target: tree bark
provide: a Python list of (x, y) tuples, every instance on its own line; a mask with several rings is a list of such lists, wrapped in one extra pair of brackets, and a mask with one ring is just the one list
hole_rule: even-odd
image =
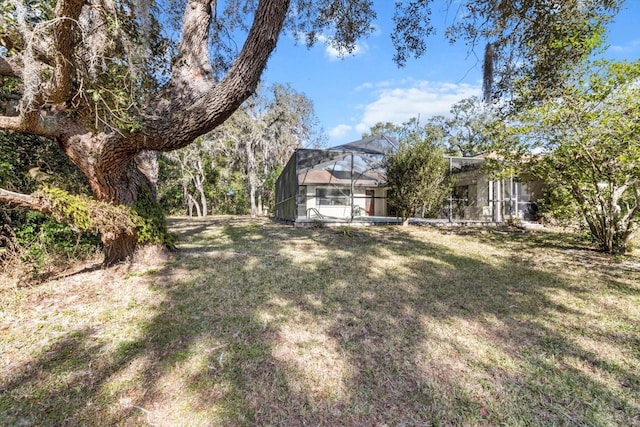
[(258, 210), (256, 200), (256, 187), (254, 182), (250, 180), (249, 187), (251, 213), (251, 217), (255, 218), (258, 214)]
[[(154, 201), (155, 186), (139, 168), (134, 158), (123, 164), (118, 164), (117, 158), (110, 161), (110, 155), (91, 160), (90, 156), (86, 156), (86, 161), (73, 160), (74, 162), (87, 177), (97, 199), (115, 204), (133, 205), (138, 199), (142, 191), (148, 191)], [(137, 235), (133, 233), (116, 234), (112, 233), (106, 233), (101, 236), (105, 254), (104, 265), (108, 266), (120, 262), (130, 260), (134, 253), (137, 243)], [(100, 143), (89, 144), (99, 147)], [(112, 168), (112, 162), (118, 166)]]
[(188, 194), (188, 196), (189, 216), (192, 217), (193, 215), (193, 207), (197, 208), (196, 209), (196, 213), (197, 217), (202, 217), (202, 213), (199, 204), (191, 194)]
[(33, 210), (47, 214), (51, 214), (51, 204), (49, 200), (45, 198), (10, 191), (0, 188), (0, 202), (21, 208)]
[(204, 217), (208, 216), (208, 207), (206, 197), (206, 195), (204, 191), (203, 185), (200, 185), (199, 189), (201, 203), (202, 209), (202, 214)]
[(208, 207), (205, 190), (205, 180), (206, 180), (204, 166), (201, 157), (196, 160), (196, 175), (194, 175), (194, 184), (198, 192), (200, 197), (200, 201), (202, 209), (202, 216), (208, 216)]
[(104, 248), (104, 255), (103, 266), (107, 267), (126, 261), (131, 260), (137, 247), (137, 236), (134, 234), (122, 233), (118, 234), (112, 233), (106, 233), (101, 236), (101, 238)]

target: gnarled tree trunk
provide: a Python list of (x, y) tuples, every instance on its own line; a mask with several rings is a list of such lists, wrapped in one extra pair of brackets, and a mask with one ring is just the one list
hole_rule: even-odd
[[(152, 153), (145, 151), (139, 153), (130, 149), (119, 149), (115, 147), (125, 147), (135, 144), (135, 137), (125, 141), (120, 133), (108, 135), (103, 133), (96, 135), (86, 133), (79, 135), (70, 135), (60, 143), (66, 154), (88, 179), (90, 185), (97, 200), (119, 205), (125, 205), (132, 206), (138, 202), (143, 192), (147, 197), (147, 203), (155, 203), (155, 157)], [(135, 232), (114, 232), (102, 233), (101, 237), (104, 248), (105, 259), (104, 264), (109, 265), (129, 259), (133, 254), (137, 246), (139, 235)]]

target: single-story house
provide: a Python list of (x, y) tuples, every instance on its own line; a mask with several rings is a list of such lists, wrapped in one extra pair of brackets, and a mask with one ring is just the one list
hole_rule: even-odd
[(389, 212), (386, 200), (386, 176), (381, 166), (385, 156), (398, 149), (398, 142), (385, 136), (375, 136), (327, 149), (297, 149), (286, 165), (276, 182), (276, 201), (274, 213), (276, 218), (293, 222), (313, 218), (351, 219), (364, 216), (388, 216)]
[[(318, 220), (354, 221), (390, 219), (396, 217), (394, 210), (387, 202), (386, 174), (382, 166), (385, 156), (397, 150), (399, 142), (383, 135), (377, 135), (327, 149), (297, 149), (276, 181), (276, 202), (274, 212), (276, 219), (300, 223)], [(515, 217), (524, 220), (535, 220), (537, 215), (536, 201), (542, 194), (542, 185), (535, 183), (523, 183), (514, 178), (492, 180), (481, 167), (485, 160), (483, 156), (469, 157), (458, 157), (446, 156), (449, 166), (449, 173), (453, 176), (454, 186), (437, 219), (448, 221), (468, 221), (501, 222), (510, 217)]]

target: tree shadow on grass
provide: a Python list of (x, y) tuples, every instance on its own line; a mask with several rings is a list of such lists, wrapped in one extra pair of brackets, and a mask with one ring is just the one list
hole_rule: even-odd
[[(549, 293), (554, 291), (587, 292), (559, 277), (536, 269), (514, 267), (505, 262), (492, 264), (470, 257), (461, 256), (447, 247), (397, 237), (384, 243), (385, 252), (407, 253), (408, 261), (400, 268), (386, 270), (390, 280), (366, 279), (371, 264), (359, 261), (361, 254), (356, 252), (346, 263), (351, 273), (365, 279), (359, 281), (359, 292), (352, 292), (344, 299), (334, 293), (322, 293), (323, 305), (330, 305), (338, 298), (340, 308), (330, 332), (349, 356), (349, 364), (359, 372), (350, 381), (356, 394), (347, 399), (352, 407), (368, 407), (368, 421), (397, 424), (451, 424), (500, 423), (563, 424), (567, 422), (560, 400), (572, 401), (573, 389), (541, 396), (529, 389), (512, 386), (527, 377), (525, 383), (535, 379), (537, 375), (555, 375), (541, 363), (530, 363), (522, 354), (544, 354), (557, 343), (566, 341), (566, 336), (555, 332), (537, 320), (549, 316), (581, 316), (580, 310), (549, 298)], [(574, 368), (565, 380), (587, 386), (594, 393), (567, 410), (575, 420), (589, 421), (590, 397), (602, 399), (595, 412), (611, 403), (625, 411), (620, 420), (636, 420), (629, 416), (639, 409), (632, 395), (622, 398)], [(592, 354), (566, 343), (562, 354), (569, 353), (567, 348), (580, 355), (579, 360), (596, 367), (603, 364)], [(297, 299), (296, 294), (304, 296), (304, 292), (296, 292), (288, 297), (310, 313), (318, 306), (304, 303), (308, 298)], [(509, 359), (506, 368), (499, 363), (486, 364), (493, 360)], [(374, 247), (370, 252), (370, 263), (379, 255)], [(485, 363), (487, 367), (480, 370), (472, 369)], [(481, 335), (474, 343), (474, 334)], [(522, 392), (533, 393), (523, 397)]]
[(625, 294), (636, 297), (640, 296), (640, 284), (637, 279), (640, 274), (640, 258), (632, 253), (622, 257), (616, 256), (597, 250), (585, 236), (549, 230), (523, 230), (511, 228), (475, 228), (467, 229), (448, 230), (450, 234), (469, 237), (498, 248), (512, 252), (508, 260), (512, 265), (520, 267), (537, 268), (542, 266), (548, 270), (555, 270), (561, 275), (573, 270), (590, 270), (594, 282), (604, 283), (617, 295)]
[[(80, 386), (84, 393), (84, 384), (86, 380), (82, 374), (89, 375), (87, 370), (91, 355), (95, 350), (95, 346), (88, 345), (88, 338), (91, 334), (91, 330), (78, 330), (60, 337), (53, 345), (43, 349), (42, 353), (13, 372), (10, 378), (4, 378), (0, 386), (0, 400), (1, 404), (0, 421), (4, 425), (32, 425), (44, 423), (48, 425), (60, 425), (64, 423), (67, 417), (66, 409), (61, 408), (61, 400), (68, 401), (75, 399), (80, 399), (80, 404), (84, 405), (84, 396), (80, 396), (72, 391), (75, 387)], [(46, 413), (46, 419), (39, 418)]]
[[(601, 424), (638, 422), (638, 376), (625, 364), (601, 357), (579, 340), (596, 343), (613, 339), (612, 350), (631, 350), (623, 341), (639, 332), (631, 330), (624, 336), (590, 336), (586, 330), (574, 335), (565, 322), (587, 320), (590, 311), (553, 296), (562, 292), (591, 308), (587, 290), (563, 275), (528, 265), (512, 265), (508, 253), (495, 260), (482, 255), (482, 248), (465, 252), (451, 249), (443, 239), (424, 238), (393, 228), (358, 230), (348, 235), (332, 230), (298, 230), (266, 223), (219, 220), (212, 225), (216, 234), (199, 240), (199, 235), (213, 231), (207, 223), (182, 228), (190, 243), (189, 251), (147, 277), (162, 299), (152, 317), (141, 326), (141, 333), (110, 348), (90, 329), (71, 332), (0, 383), (7, 422), (25, 421), (34, 425), (121, 424), (190, 425), (348, 425)], [(57, 386), (42, 385), (39, 379), (60, 372), (64, 378), (79, 377), (87, 370), (83, 382), (63, 381)]]

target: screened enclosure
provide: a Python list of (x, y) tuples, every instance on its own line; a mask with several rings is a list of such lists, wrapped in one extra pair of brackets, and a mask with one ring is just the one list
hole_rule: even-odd
[[(374, 136), (328, 149), (297, 149), (276, 182), (276, 194), (275, 215), (277, 219), (301, 223), (319, 220), (343, 222), (363, 221), (372, 222), (397, 222), (395, 210), (387, 201), (388, 191), (383, 163), (385, 156), (397, 150), (398, 144), (394, 139), (383, 136)], [(437, 216), (423, 219), (450, 221), (501, 222), (508, 218), (517, 218), (527, 221), (537, 220), (537, 200), (542, 193), (541, 183), (524, 183), (514, 178), (492, 179), (482, 166), (485, 160), (481, 157), (447, 157), (448, 168), (453, 184), (451, 193)]]
[(390, 216), (386, 199), (386, 177), (382, 168), (382, 162), (385, 156), (397, 149), (397, 141), (384, 136), (375, 136), (324, 150), (320, 149), (298, 149), (294, 153), (276, 182), (276, 195), (275, 216), (279, 219), (293, 221), (308, 219), (350, 219), (365, 217), (385, 217)]
[(449, 172), (453, 181), (453, 189), (441, 215), (441, 219), (495, 222), (501, 222), (508, 218), (516, 218), (526, 221), (534, 221), (538, 219), (537, 200), (541, 197), (543, 189), (542, 182), (523, 182), (514, 176), (502, 179), (492, 179), (490, 174), (483, 168), (485, 159), (479, 155), (478, 157), (446, 157), (449, 163)]

